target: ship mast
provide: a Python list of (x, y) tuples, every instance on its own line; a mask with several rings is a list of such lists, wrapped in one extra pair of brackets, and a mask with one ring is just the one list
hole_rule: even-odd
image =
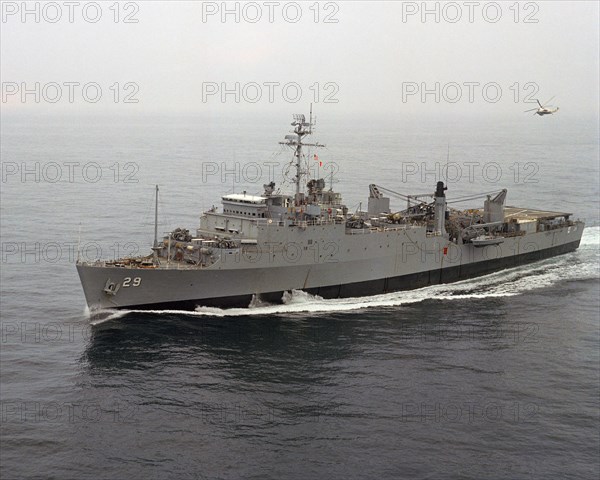
[(159, 188), (157, 184), (155, 187), (155, 207), (154, 230), (153, 254), (154, 263), (158, 263), (158, 196)]
[(302, 197), (301, 188), (301, 178), (303, 173), (301, 164), (302, 158), (302, 147), (306, 146), (309, 147), (322, 147), (326, 146), (318, 143), (305, 143), (301, 140), (307, 135), (312, 134), (312, 128), (313, 124), (312, 120), (312, 105), (311, 103), (309, 122), (306, 122), (305, 115), (303, 114), (293, 114), (293, 121), (291, 124), (294, 128), (294, 135), (286, 135), (285, 141), (278, 143), (289, 146), (294, 149), (295, 164), (296, 168), (295, 182), (296, 186), (295, 199), (295, 205), (297, 206), (301, 204)]

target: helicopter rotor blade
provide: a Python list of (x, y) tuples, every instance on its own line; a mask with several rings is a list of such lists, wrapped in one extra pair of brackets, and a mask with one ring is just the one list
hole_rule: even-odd
[(537, 112), (538, 108), (536, 108), (538, 107), (534, 108), (524, 111), (525, 113), (528, 112), (536, 110)]
[(541, 109), (542, 108), (543, 108), (542, 104), (540, 103), (538, 99), (536, 99), (536, 101)]
[(545, 102), (544, 101), (544, 105), (548, 106), (546, 105), (550, 103), (549, 102), (553, 100), (556, 96), (557, 95), (555, 95)]

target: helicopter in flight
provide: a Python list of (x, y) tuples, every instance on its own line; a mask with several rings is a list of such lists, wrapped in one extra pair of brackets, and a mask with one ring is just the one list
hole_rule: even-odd
[(552, 97), (550, 100), (546, 101), (543, 106), (536, 98), (536, 102), (538, 103), (539, 107), (540, 108), (536, 107), (532, 109), (527, 110), (524, 112), (528, 112), (535, 111), (533, 115), (537, 115), (541, 116), (548, 115), (556, 113), (559, 109), (559, 107), (553, 108), (549, 108), (553, 106), (548, 104), (551, 100), (555, 98), (556, 97)]

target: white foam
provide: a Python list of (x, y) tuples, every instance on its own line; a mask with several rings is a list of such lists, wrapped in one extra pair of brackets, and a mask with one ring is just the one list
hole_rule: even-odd
[(592, 245), (593, 246), (600, 246), (600, 226), (592, 226), (590, 227), (586, 227), (583, 234), (581, 239), (580, 248), (586, 246)]
[(95, 326), (105, 323), (109, 321), (120, 319), (134, 310), (111, 310), (107, 309), (96, 313), (92, 316), (89, 311), (89, 309), (87, 309), (88, 316), (90, 316), (90, 325)]

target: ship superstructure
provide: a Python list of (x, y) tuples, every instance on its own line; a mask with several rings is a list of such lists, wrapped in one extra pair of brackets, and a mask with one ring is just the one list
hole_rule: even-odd
[[(180, 227), (158, 240), (157, 216), (155, 220), (155, 239), (151, 254), (145, 257), (76, 262), (87, 302), (91, 310), (120, 308), (135, 309), (194, 309), (201, 306), (248, 306), (255, 300), (281, 302), (286, 291), (301, 290), (326, 298), (372, 295), (465, 279), (575, 250), (579, 246), (584, 226), (583, 222), (570, 220), (572, 214), (505, 206), (507, 190), (447, 200), (445, 183), (438, 181), (433, 192), (407, 196), (379, 185), (370, 184), (367, 210), (348, 211), (339, 194), (321, 178), (307, 178), (308, 170), (303, 168), (308, 147), (317, 148), (323, 145), (303, 141), (313, 130), (312, 112), (307, 122), (304, 115), (294, 115), (293, 130), (282, 143), (293, 151), (295, 193), (283, 194), (274, 182), (265, 185), (262, 194), (235, 193), (222, 195), (220, 209), (214, 207), (201, 215), (199, 227), (193, 233)], [(452, 204), (483, 198), (483, 207), (463, 210), (453, 208)], [(393, 210), (390, 205), (390, 196), (406, 202), (405, 208)]]

